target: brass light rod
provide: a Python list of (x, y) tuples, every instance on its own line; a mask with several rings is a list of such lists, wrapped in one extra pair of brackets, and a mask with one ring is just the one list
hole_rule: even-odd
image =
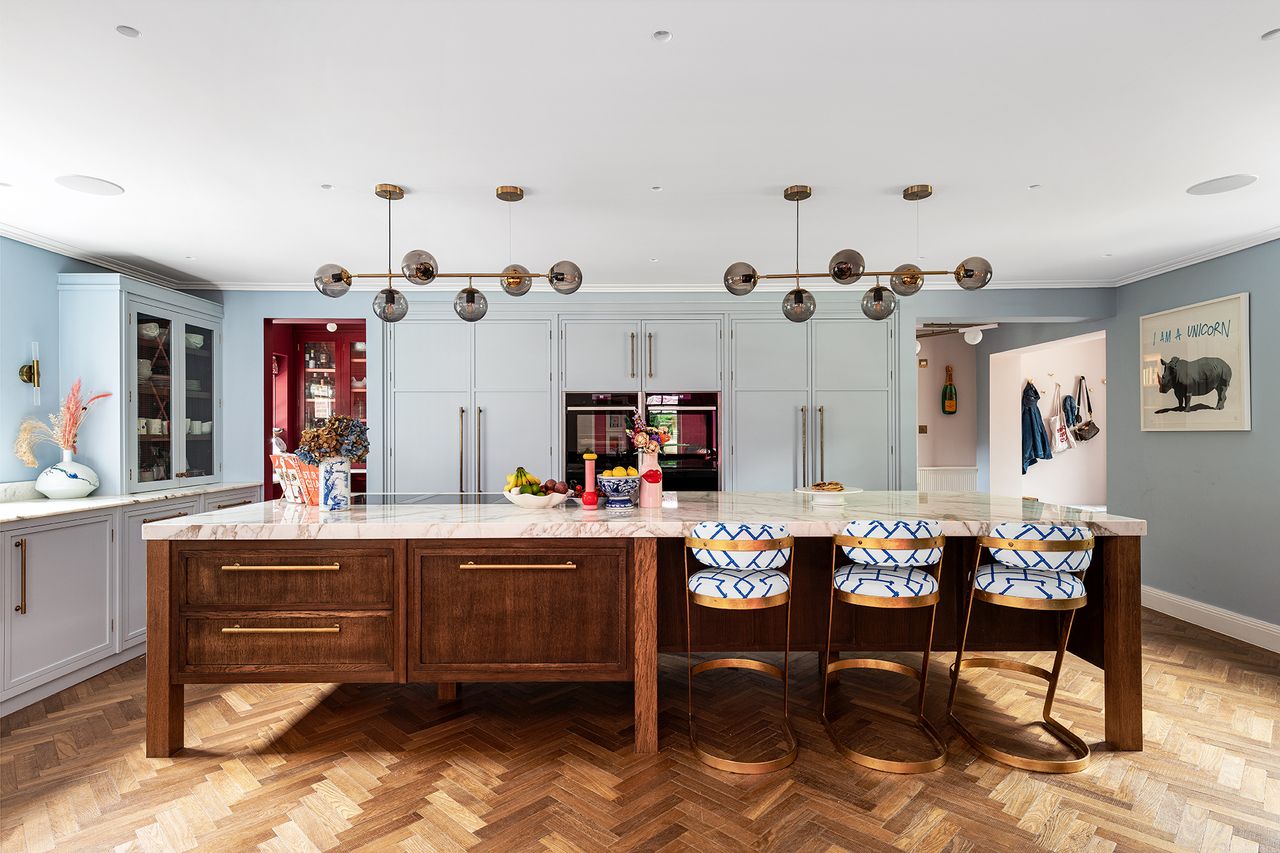
[[(434, 278), (547, 278), (547, 273), (534, 272), (524, 273), (512, 272), (506, 273), (500, 272), (498, 273), (437, 273)], [(352, 273), (350, 278), (385, 278), (389, 279), (402, 278), (402, 273), (387, 273)]]
[[(760, 274), (756, 276), (757, 280), (764, 280), (822, 278), (830, 278), (831, 272), (823, 272), (821, 273), (812, 273)], [(910, 275), (917, 276), (940, 275), (953, 275), (955, 270), (941, 270), (939, 271), (911, 271)], [(865, 278), (869, 276), (891, 276), (904, 274), (899, 272), (889, 271), (882, 272), (872, 271), (864, 271), (861, 277)]]

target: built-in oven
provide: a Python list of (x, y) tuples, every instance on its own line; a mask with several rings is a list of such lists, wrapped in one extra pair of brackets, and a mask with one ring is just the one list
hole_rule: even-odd
[(644, 416), (648, 424), (662, 428), (671, 437), (658, 458), (663, 474), (663, 489), (667, 491), (716, 491), (720, 489), (718, 445), (719, 424), (718, 411), (718, 393), (661, 393), (651, 392), (645, 394)]
[(565, 394), (565, 420), (564, 441), (565, 453), (564, 476), (567, 481), (576, 481), (585, 484), (584, 452), (597, 453), (596, 471), (600, 471), (618, 466), (635, 466), (636, 455), (628, 434), (632, 419), (639, 407), (639, 393), (585, 393), (571, 392)]

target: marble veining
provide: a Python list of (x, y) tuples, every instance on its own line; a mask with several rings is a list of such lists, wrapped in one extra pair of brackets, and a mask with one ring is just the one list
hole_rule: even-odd
[(700, 521), (785, 523), (793, 536), (828, 536), (840, 531), (849, 520), (866, 518), (937, 519), (945, 536), (985, 535), (997, 523), (1008, 521), (1056, 523), (1089, 527), (1097, 535), (1145, 535), (1147, 523), (1143, 520), (1033, 501), (973, 492), (932, 492), (880, 491), (847, 495), (845, 506), (812, 505), (811, 499), (794, 493), (736, 492), (686, 492), (666, 494), (677, 499), (678, 506), (632, 510), (629, 514), (586, 510), (574, 501), (549, 509), (526, 510), (509, 504), (419, 504), (355, 506), (344, 512), (320, 512), (317, 508), (278, 501), (259, 503), (144, 525), (143, 539), (223, 540), (520, 538), (525, 537), (684, 537)]
[(41, 498), (0, 501), (0, 523), (39, 519), (58, 515), (112, 509), (122, 507), (254, 487), (261, 484), (244, 482), (240, 483), (223, 483), (126, 495), (93, 495), (84, 498), (57, 500)]

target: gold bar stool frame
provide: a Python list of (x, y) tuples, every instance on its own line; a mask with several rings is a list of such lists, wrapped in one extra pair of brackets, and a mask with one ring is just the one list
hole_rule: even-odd
[[(955, 663), (951, 668), (951, 683), (947, 707), (949, 722), (973, 748), (986, 757), (1014, 768), (1046, 773), (1073, 773), (1084, 769), (1090, 760), (1090, 748), (1083, 740), (1056, 719), (1051, 714), (1075, 612), (1086, 604), (1083, 578), (1091, 560), (1095, 537), (1087, 528), (1023, 523), (1002, 523), (993, 528), (992, 535), (979, 537), (974, 567), (969, 576), (967, 598)], [(1046, 731), (1071, 751), (1073, 759), (1036, 759), (1002, 750), (976, 736), (954, 711), (960, 671), (977, 668), (989, 668), (1019, 672), (1043, 679), (1048, 683), (1041, 721)], [(1052, 670), (1011, 659), (992, 657), (963, 658), (975, 600), (1011, 608), (1057, 612), (1062, 623)], [(986, 549), (997, 562), (983, 567), (982, 554)]]
[[(949, 752), (940, 734), (924, 714), (928, 667), (933, 637), (944, 539), (937, 521), (852, 521), (841, 534), (833, 536), (831, 587), (826, 644), (822, 661), (822, 692), (821, 719), (832, 743), (843, 756), (862, 766), (889, 773), (912, 774), (934, 771), (945, 765)], [(838, 672), (853, 668), (882, 670), (910, 676), (920, 682), (915, 712), (911, 720), (930, 741), (934, 752), (930, 758), (912, 761), (883, 759), (859, 752), (843, 744), (835, 734), (834, 723), (840, 716), (828, 713), (830, 687)], [(929, 627), (919, 671), (901, 663), (873, 658), (832, 658), (832, 625), (836, 599), (851, 605), (879, 608), (929, 608)], [(852, 562), (842, 568), (843, 577), (837, 573), (837, 558), (842, 547)], [(876, 536), (855, 534), (875, 532)]]
[[(768, 773), (790, 766), (798, 755), (798, 743), (789, 718), (789, 653), (792, 573), (794, 562), (794, 538), (787, 533), (785, 526), (776, 524), (732, 524), (704, 522), (697, 525), (685, 540), (686, 644), (688, 687), (689, 735), (693, 752), (704, 763), (722, 771), (752, 775)], [(693, 681), (699, 673), (722, 668), (747, 669), (766, 674), (782, 681), (782, 732), (787, 751), (777, 758), (752, 762), (727, 758), (709, 753), (699, 744), (694, 716)], [(786, 631), (783, 668), (748, 658), (716, 658), (692, 664), (691, 606), (695, 605), (726, 610), (755, 610), (781, 606), (786, 607)], [(697, 562), (707, 567), (691, 574), (689, 560), (691, 549)], [(715, 590), (717, 594), (693, 591), (695, 586), (702, 590)], [(785, 567), (785, 574), (776, 565), (780, 560)]]

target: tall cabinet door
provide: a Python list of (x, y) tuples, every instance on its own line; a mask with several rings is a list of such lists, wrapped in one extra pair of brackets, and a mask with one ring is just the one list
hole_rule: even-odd
[(869, 490), (884, 490), (890, 487), (892, 469), (896, 462), (890, 415), (890, 325), (882, 322), (838, 319), (812, 321), (814, 360), (813, 370), (814, 440), (810, 462), (812, 480), (827, 479)]
[(471, 333), (469, 325), (456, 320), (428, 321), (405, 320), (391, 331), (391, 380), (388, 394), (391, 408), (391, 425), (389, 455), (390, 488), (402, 492), (454, 492), (468, 490), (471, 476), (465, 461), (469, 446), (468, 431), (474, 428), (471, 418)]
[(175, 420), (172, 430), (181, 435), (181, 469), (176, 475), (189, 484), (213, 482), (219, 478), (218, 464), (221, 433), (218, 365), (221, 343), (220, 328), (217, 324), (187, 320), (182, 326), (183, 334), (181, 342), (175, 342), (174, 352), (181, 352), (183, 385), (181, 392), (181, 426)]
[(643, 325), (644, 386), (647, 390), (665, 392), (717, 391), (721, 388), (721, 351), (720, 322), (715, 319), (697, 320), (646, 321)]
[(552, 437), (553, 422), (552, 327), (548, 320), (528, 320), (474, 325), (474, 419), (475, 446), (473, 450), (474, 482), (478, 491), (501, 491), (505, 484), (505, 475), (522, 466), (543, 477), (553, 476)]
[(732, 379), (732, 435), (731, 446), (733, 489), (740, 491), (786, 491), (807, 483), (807, 444), (806, 427), (811, 427), (812, 415), (810, 404), (807, 324), (796, 324), (783, 320), (735, 320), (732, 329), (733, 356)]
[(563, 326), (564, 390), (607, 393), (640, 390), (643, 358), (639, 323), (631, 321), (582, 320), (565, 320)]

